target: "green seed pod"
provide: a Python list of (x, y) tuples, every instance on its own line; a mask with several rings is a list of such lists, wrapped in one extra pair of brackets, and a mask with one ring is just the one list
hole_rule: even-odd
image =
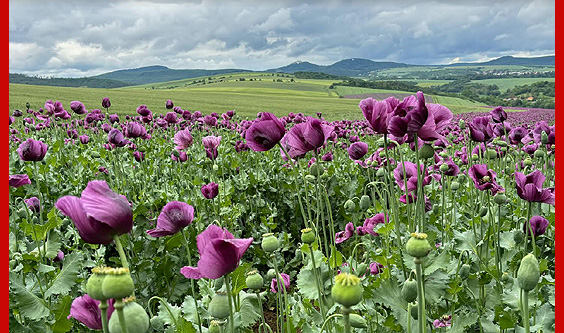
[(251, 289), (261, 289), (264, 285), (264, 281), (263, 277), (259, 274), (257, 270), (254, 270), (247, 273), (246, 282), (247, 287)]
[(368, 325), (366, 319), (359, 315), (354, 313), (350, 313), (349, 316), (350, 325), (355, 328), (368, 328)]
[[(123, 312), (126, 319), (126, 326), (128, 332), (134, 332), (143, 333), (148, 331), (150, 324), (149, 316), (141, 305), (133, 301), (130, 301), (124, 304)], [(120, 333), (122, 332), (120, 323), (117, 311), (114, 311), (108, 323), (109, 333)], [(115, 307), (119, 307), (118, 302), (116, 302)]]
[(479, 212), (479, 215), (482, 217), (486, 216), (488, 212), (488, 209), (486, 207), (482, 207)]
[(433, 146), (427, 143), (425, 143), (419, 150), (419, 156), (424, 159), (432, 158), (434, 155), (434, 150)]
[(380, 151), (379, 154), (380, 158), (385, 158), (386, 154), (386, 152), (384, 151)]
[(541, 134), (541, 143), (543, 144), (547, 144), (548, 140), (548, 134), (546, 132), (542, 131)]
[(411, 238), (407, 241), (406, 246), (406, 250), (408, 254), (416, 258), (421, 258), (426, 256), (431, 251), (431, 247), (427, 239), (427, 234), (423, 233), (411, 233)]
[(113, 298), (117, 300), (129, 296), (133, 293), (134, 289), (134, 284), (128, 269), (121, 267), (119, 268), (112, 268), (106, 270), (106, 276), (103, 281), (102, 286), (103, 295), (108, 299)]
[(458, 123), (459, 128), (461, 129), (465, 129), (466, 127), (466, 122), (462, 119), (460, 119)]
[(494, 143), (499, 146), (502, 147), (507, 147), (507, 142), (502, 140), (496, 140)]
[(440, 171), (445, 172), (449, 170), (449, 166), (446, 164), (441, 164), (440, 168), (439, 166)]
[(92, 275), (88, 279), (85, 288), (86, 293), (92, 298), (97, 300), (104, 301), (108, 299), (108, 298), (104, 296), (103, 289), (103, 282), (106, 276), (105, 270), (109, 267), (94, 267), (92, 270)]
[(501, 281), (505, 283), (513, 283), (513, 278), (506, 272), (504, 272), (501, 277)]
[(210, 315), (218, 319), (224, 319), (228, 317), (230, 313), (229, 308), (228, 298), (226, 293), (216, 292), (209, 304), (208, 309)]
[(418, 295), (417, 288), (418, 284), (416, 280), (409, 278), (409, 279), (405, 281), (401, 291), (401, 294), (404, 300), (408, 302), (412, 302), (416, 300)]
[(94, 152), (90, 152), (92, 153), (90, 154), (92, 158), (100, 158), (101, 156), (99, 152), (95, 151), (92, 151)]
[(219, 168), (217, 164), (213, 164), (213, 168), (212, 166), (214, 172), (216, 172), (220, 169)]
[(368, 195), (364, 195), (360, 197), (360, 202), (359, 206), (362, 211), (363, 211), (367, 210), (370, 206), (370, 198)]
[(507, 198), (504, 193), (499, 193), (494, 196), (494, 202), (499, 205), (505, 204), (507, 202)]
[(460, 268), (459, 272), (459, 276), (460, 276), (462, 280), (464, 280), (468, 279), (470, 271), (470, 267), (471, 268), (469, 264), (463, 264)]
[(301, 230), (301, 239), (304, 244), (310, 244), (314, 243), (316, 239), (315, 234), (311, 228), (306, 228)]
[(344, 205), (345, 211), (348, 215), (349, 214), (353, 213), (356, 209), (356, 205), (354, 201), (350, 199), (348, 199), (345, 203)]
[(531, 158), (527, 157), (528, 158), (524, 159), (523, 164), (526, 166), (532, 166), (533, 164), (533, 162)]
[(455, 191), (459, 189), (460, 185), (461, 184), (456, 181), (453, 181), (451, 184), (451, 190)]
[(539, 149), (537, 149), (534, 153), (534, 157), (540, 159), (544, 159), (546, 155), (546, 154), (543, 150)]
[(362, 300), (363, 288), (359, 278), (355, 275), (347, 273), (341, 273), (335, 277), (335, 283), (331, 290), (331, 295), (334, 301), (340, 304), (344, 307), (349, 308), (357, 304)]
[(540, 276), (539, 262), (534, 255), (535, 254), (529, 253), (521, 260), (520, 266), (517, 272), (517, 278), (520, 288), (525, 291), (531, 291), (537, 286)]
[(473, 154), (471, 158), (473, 161), (477, 161), (479, 158), (480, 157), (476, 154)]
[(156, 316), (155, 316), (150, 319), (150, 325), (153, 329), (157, 331), (160, 331), (164, 330), (164, 322), (160, 317)]
[(493, 149), (487, 149), (486, 154), (486, 156), (490, 159), (496, 159), (497, 157), (497, 152)]
[(143, 147), (139, 147), (138, 150), (139, 151), (144, 153), (145, 151), (146, 153), (146, 148), (142, 146)]
[(385, 169), (383, 168), (379, 168), (376, 172), (376, 176), (379, 178), (381, 178), (385, 176)]
[(457, 177), (458, 182), (461, 184), (465, 184), (467, 181), (467, 177), (463, 174), (459, 174)]
[(224, 277), (222, 276), (214, 281), (214, 291), (218, 291), (223, 287), (224, 283)]
[(212, 320), (211, 322), (210, 320), (210, 324), (208, 329), (208, 333), (219, 333), (221, 332), (219, 324), (216, 320)]
[(279, 242), (277, 238), (275, 237), (273, 233), (266, 233), (268, 234), (263, 234), (263, 236), (261, 244), (262, 249), (266, 252), (272, 252), (276, 251), (279, 247)]
[(417, 320), (418, 318), (418, 310), (417, 303), (416, 301), (412, 303), (411, 310), (411, 315), (413, 319)]
[(319, 163), (316, 162), (311, 165), (309, 169), (309, 174), (315, 177), (319, 176), (318, 175), (318, 173), (320, 177), (325, 171), (324, 167)]
[(516, 244), (521, 244), (523, 242), (524, 238), (524, 233), (520, 230), (515, 230), (514, 234), (513, 235), (513, 240), (514, 240)]
[(486, 271), (479, 271), (477, 274), (477, 276), (479, 284), (484, 285), (486, 285), (490, 283), (492, 279), (492, 276)]
[(266, 279), (269, 280), (273, 279), (276, 275), (276, 273), (275, 269), (272, 268), (267, 271)]

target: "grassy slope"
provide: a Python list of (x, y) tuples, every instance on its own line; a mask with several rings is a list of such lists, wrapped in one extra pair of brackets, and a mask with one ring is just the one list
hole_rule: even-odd
[(498, 86), (500, 91), (504, 92), (508, 89), (512, 88), (519, 85), (529, 85), (536, 82), (545, 81), (554, 82), (556, 78), (508, 78), (504, 79), (495, 79), (475, 80), (471, 82), (478, 83), (490, 85), (494, 84)]

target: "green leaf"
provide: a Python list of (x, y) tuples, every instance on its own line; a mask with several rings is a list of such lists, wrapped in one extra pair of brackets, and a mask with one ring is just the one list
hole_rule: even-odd
[(331, 255), (329, 259), (329, 261), (330, 267), (334, 269), (339, 267), (342, 265), (343, 261), (343, 255), (334, 247), (336, 246), (331, 246)]
[(180, 317), (181, 312), (181, 308), (180, 307), (169, 304), (165, 299), (162, 299), (159, 305), (158, 310), (158, 316), (162, 319), (164, 323), (170, 325), (174, 325), (176, 321), (177, 322)]
[(10, 274), (10, 288), (12, 289), (11, 293), (16, 303), (21, 314), (26, 317), (32, 320), (38, 320), (49, 316), (50, 312), (46, 306), (44, 301), (40, 298), (27, 289), (20, 279), (14, 274)]
[(55, 278), (52, 282), (50, 287), (46, 290), (45, 295), (46, 298), (50, 296), (69, 292), (75, 284), (78, 273), (81, 268), (83, 260), (82, 253), (78, 252), (74, 252), (64, 257), (63, 268)]
[(258, 321), (261, 317), (261, 313), (260, 308), (258, 302), (257, 296), (253, 294), (249, 294), (243, 291), (242, 291), (240, 296), (241, 304), (240, 311), (235, 314), (234, 318), (234, 322), (236, 326), (243, 328), (248, 327)]
[(382, 282), (379, 287), (375, 288), (372, 292), (373, 299), (376, 303), (385, 304), (390, 307), (395, 318), (397, 322), (401, 324), (405, 332), (407, 329), (407, 302), (403, 300), (403, 298), (401, 295), (401, 290), (399, 287), (399, 283), (393, 278)]
[(465, 333), (467, 327), (476, 323), (477, 319), (476, 314), (474, 313), (461, 313), (454, 316), (452, 322), (452, 328), (449, 333)]
[(251, 267), (251, 263), (243, 263), (232, 273), (231, 274), (231, 283), (232, 295), (235, 296), (246, 287), (246, 273), (249, 269)]
[(298, 288), (299, 293), (304, 297), (308, 299), (318, 299), (318, 292), (317, 285), (315, 280), (315, 276), (312, 270), (301, 269), (299, 274), (298, 274), (296, 283)]
[(52, 327), (54, 333), (65, 333), (69, 331), (72, 327), (72, 322), (66, 318), (70, 314), (70, 310), (72, 302), (72, 297), (69, 295), (67, 295), (62, 298), (56, 306), (54, 312), (55, 318), (55, 322)]
[(545, 332), (554, 332), (555, 320), (555, 313), (553, 308), (547, 303), (545, 303), (537, 309), (536, 314), (536, 322), (541, 324)]

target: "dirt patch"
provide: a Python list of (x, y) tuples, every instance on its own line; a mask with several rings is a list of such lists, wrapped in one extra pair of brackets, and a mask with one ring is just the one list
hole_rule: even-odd
[[(343, 95), (342, 98), (353, 99), (363, 99), (371, 97), (377, 100), (382, 100), (387, 98), (391, 96), (396, 98), (400, 100), (400, 101), (404, 99), (406, 97), (413, 95), (415, 95), (415, 93), (411, 94), (403, 93), (368, 93), (364, 94)], [(431, 96), (425, 95), (425, 102), (428, 103), (433, 103), (433, 99)]]

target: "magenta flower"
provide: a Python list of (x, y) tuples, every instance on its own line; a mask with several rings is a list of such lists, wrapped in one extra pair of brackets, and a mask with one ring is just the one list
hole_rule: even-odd
[(335, 235), (335, 244), (339, 244), (347, 240), (353, 236), (355, 232), (355, 228), (352, 222), (348, 222), (346, 226), (344, 231), (337, 232)]
[(330, 151), (328, 152), (321, 157), (322, 160), (328, 162), (333, 161), (333, 156), (332, 151)]
[(308, 152), (323, 146), (330, 135), (334, 128), (331, 126), (323, 124), (319, 119), (308, 117), (306, 122), (297, 124), (287, 133), (282, 140), (283, 146), (285, 146), (291, 158), (302, 157)]
[(169, 112), (165, 114), (164, 120), (169, 124), (174, 124), (178, 122), (177, 114), (174, 112)]
[[(541, 216), (536, 215), (536, 216), (531, 217), (531, 219), (527, 222), (525, 222), (523, 228), (523, 232), (527, 235), (529, 235), (531, 231), (530, 230), (531, 229), (534, 236), (535, 237), (537, 237), (544, 234), (549, 224), (548, 220)], [(529, 229), (529, 225), (530, 225), (530, 229)]]
[(268, 151), (280, 142), (286, 131), (283, 123), (272, 113), (265, 112), (262, 113), (260, 118), (256, 119), (250, 127), (245, 131), (245, 139), (249, 147), (254, 151)]
[(451, 326), (451, 316), (449, 315), (443, 315), (440, 319), (436, 319), (433, 323), (433, 326), (436, 328), (446, 327)]
[[(290, 286), (290, 276), (284, 273), (280, 273), (280, 275), (281, 279), (284, 284), (284, 289), (287, 291)], [(278, 287), (278, 279), (274, 278), (272, 278), (271, 282), (271, 286), (270, 290), (274, 293), (276, 293), (280, 291)]]
[(43, 160), (46, 154), (48, 147), (46, 144), (39, 140), (35, 140), (30, 138), (24, 142), (20, 144), (17, 150), (21, 160), (26, 161), (35, 161), (35, 162)]
[[(100, 301), (93, 299), (87, 294), (85, 295), (74, 299), (71, 305), (70, 313), (67, 318), (68, 319), (74, 318), (82, 323), (86, 326), (92, 329), (97, 330), (102, 330), (101, 311), (99, 307)], [(115, 300), (111, 299), (108, 302), (107, 317), (109, 321), (112, 314), (115, 309), (114, 306)]]
[(133, 153), (134, 159), (138, 162), (140, 162), (144, 160), (145, 158), (145, 154), (143, 152), (139, 151), (134, 151)]
[(147, 105), (139, 105), (141, 106), (137, 107), (136, 112), (143, 117), (148, 117), (152, 115), (152, 113), (150, 109), (148, 109)]
[(119, 116), (116, 114), (110, 114), (108, 118), (109, 122), (113, 124), (114, 123), (119, 122)]
[(157, 227), (146, 232), (153, 237), (160, 237), (173, 235), (193, 222), (194, 216), (194, 209), (192, 206), (180, 201), (173, 201), (166, 204), (157, 218)]
[(444, 164), (448, 166), (448, 168), (447, 170), (442, 172), (445, 176), (455, 176), (459, 174), (460, 170), (458, 166), (451, 160), (441, 160), (443, 161), (439, 162), (437, 166), (440, 168), (440, 166)]
[(31, 182), (27, 174), (18, 174), (14, 175), (9, 175), (9, 186), (17, 188), (24, 185), (31, 184)]
[(55, 262), (59, 262), (64, 260), (64, 256), (65, 256), (63, 251), (59, 250), (57, 253), (57, 254), (53, 260)]
[(511, 130), (508, 134), (509, 139), (512, 144), (525, 143), (521, 141), (528, 136), (529, 132), (528, 130), (523, 127), (519, 126), (521, 127), (516, 127)]
[(95, 180), (88, 183), (87, 187), (83, 191), (80, 198), (73, 196), (64, 196), (56, 201), (55, 206), (63, 214), (71, 219), (77, 228), (79, 234), (84, 241), (91, 244), (109, 244), (113, 239), (113, 235), (119, 235), (130, 232), (133, 226), (133, 214), (129, 203), (126, 197), (113, 192), (105, 181)]
[(81, 135), (80, 137), (79, 135), (79, 139), (81, 143), (82, 144), (87, 144), (89, 141), (89, 137), (86, 135)]
[(207, 157), (213, 160), (217, 158), (218, 154), (218, 147), (221, 142), (222, 137), (221, 136), (215, 137), (217, 136), (207, 136), (202, 138), (202, 143), (205, 149)]
[(168, 99), (165, 104), (166, 109), (173, 109), (174, 105), (172, 101), (173, 100)]
[(218, 194), (218, 184), (211, 182), (211, 183), (204, 185), (202, 185), (201, 190), (201, 192), (206, 199), (214, 199)]
[(103, 98), (102, 103), (102, 107), (108, 109), (111, 105), (110, 99), (108, 97), (104, 97), (106, 98)]
[[(417, 178), (417, 172), (418, 172), (416, 164), (409, 161), (404, 161), (403, 164), (398, 161), (397, 166), (393, 171), (394, 177), (396, 182), (402, 191), (412, 192), (417, 190), (418, 179)], [(423, 173), (424, 172), (422, 180), (422, 186), (425, 186), (429, 184), (431, 180), (431, 176), (428, 176), (428, 171), (424, 170), (424, 165), (420, 165), (419, 172)], [(407, 185), (407, 191), (406, 188), (406, 183)]]
[(355, 160), (355, 161), (361, 159), (368, 151), (368, 146), (369, 145), (364, 142), (358, 141), (359, 142), (355, 142), (348, 147), (347, 151), (350, 159)]
[(447, 108), (439, 104), (427, 104), (426, 106), (428, 110), (428, 115), (427, 119), (421, 128), (417, 132), (418, 138), (419, 138), (425, 141), (434, 141), (438, 139), (442, 139), (444, 137), (440, 133), (449, 125), (453, 117), (452, 112)]
[(369, 266), (370, 272), (372, 275), (376, 275), (382, 273), (384, 270), (384, 265), (380, 263), (376, 262), (372, 262)]
[(468, 125), (470, 132), (471, 139), (477, 142), (486, 142), (490, 140), (494, 135), (494, 129), (491, 123), (490, 124), (491, 117), (477, 117), (473, 118), (471, 122)]
[(228, 231), (212, 224), (203, 232), (197, 236), (197, 245), (200, 258), (196, 267), (184, 266), (180, 271), (186, 278), (193, 279), (207, 278), (212, 279), (217, 279), (235, 270), (238, 266), (241, 258), (253, 241), (253, 238), (237, 239)]
[(555, 205), (555, 197), (553, 189), (547, 188), (541, 188), (546, 178), (540, 170), (536, 170), (526, 176), (520, 172), (514, 172), (516, 184), (517, 193), (520, 198), (529, 202), (540, 202)]
[(490, 116), (491, 114), (492, 120), (496, 123), (503, 123), (507, 118), (507, 114), (500, 105), (490, 111)]
[(398, 104), (394, 110), (394, 112), (389, 121), (388, 132), (393, 135), (400, 138), (407, 134), (416, 134), (423, 126), (427, 120), (429, 112), (425, 104), (425, 99), (423, 93), (419, 91), (416, 96), (411, 95), (405, 98), (402, 102)]
[(36, 197), (32, 197), (28, 199), (24, 199), (24, 201), (27, 205), (29, 209), (33, 212), (39, 212), (41, 208), (40, 202), (38, 198)]
[(370, 234), (374, 236), (379, 236), (379, 234), (374, 231), (374, 228), (379, 224), (387, 223), (386, 222), (385, 217), (383, 213), (379, 213), (370, 218), (365, 219), (365, 220), (362, 227), (364, 232)]
[(144, 126), (136, 122), (129, 122), (126, 127), (125, 132), (125, 136), (129, 138), (134, 138), (143, 137), (147, 134), (146, 130)]
[(217, 118), (214, 117), (210, 115), (205, 115), (204, 118), (204, 123), (209, 126), (214, 127), (217, 125)]
[(474, 182), (476, 188), (482, 191), (489, 190), (491, 191), (491, 195), (494, 195), (499, 192), (503, 192), (504, 188), (498, 184), (497, 185), (496, 178), (497, 174), (492, 170), (487, 168), (486, 164), (476, 164), (471, 167), (468, 171), (468, 175)]
[(376, 133), (383, 134), (388, 134), (388, 127), (391, 116), (393, 116), (393, 112), (396, 107), (400, 102), (395, 97), (390, 97), (382, 101), (378, 101), (372, 98), (367, 98), (360, 101), (359, 106), (362, 110), (363, 114), (369, 125)]
[(70, 104), (70, 106), (71, 110), (75, 112), (77, 114), (84, 114), (88, 112), (85, 107), (83, 103), (79, 101), (72, 101)]
[(119, 147), (124, 147), (128, 142), (125, 138), (122, 132), (115, 128), (112, 128), (108, 133), (108, 142), (115, 145)]
[(187, 153), (183, 151), (179, 151), (177, 157), (173, 152), (171, 155), (171, 159), (176, 162), (183, 162), (187, 161), (188, 157)]
[(193, 143), (193, 138), (189, 129), (183, 129), (185, 130), (178, 131), (174, 136), (174, 143), (176, 144), (175, 149), (179, 151), (184, 150), (191, 146)]

